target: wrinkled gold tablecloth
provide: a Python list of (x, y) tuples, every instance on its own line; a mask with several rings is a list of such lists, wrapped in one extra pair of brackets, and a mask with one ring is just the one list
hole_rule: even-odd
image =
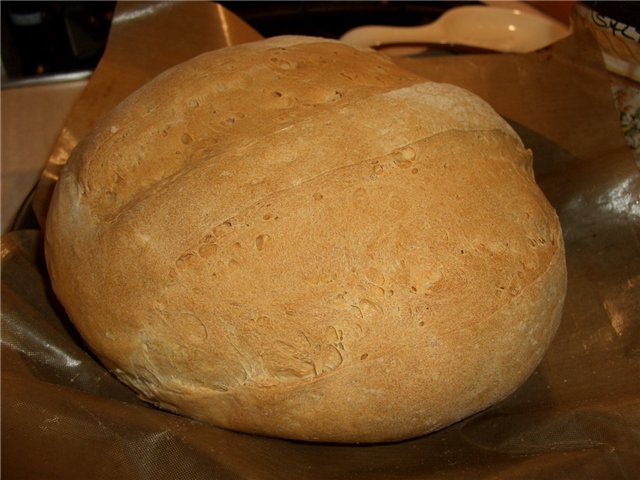
[[(480, 94), (511, 122), (534, 153), (537, 180), (560, 215), (566, 243), (569, 283), (563, 321), (555, 341), (534, 375), (513, 395), (489, 409), (432, 435), (394, 444), (364, 445), (308, 444), (235, 433), (163, 412), (144, 404), (97, 363), (75, 333), (52, 294), (42, 260), (41, 238), (38, 231), (16, 231), (2, 237), (2, 474), (5, 479), (63, 478), (68, 479), (329, 479), (473, 479), (481, 478), (558, 479), (633, 479), (640, 473), (640, 177), (623, 138), (611, 95), (610, 82), (595, 43), (588, 33), (579, 32), (551, 48), (528, 55), (478, 55), (404, 59), (398, 62), (428, 78), (458, 84)], [(42, 222), (58, 170), (75, 144), (109, 108), (165, 68), (206, 50), (258, 38), (258, 34), (217, 4), (187, 2), (176, 4), (119, 4), (105, 56), (68, 119), (46, 166), (34, 206)]]

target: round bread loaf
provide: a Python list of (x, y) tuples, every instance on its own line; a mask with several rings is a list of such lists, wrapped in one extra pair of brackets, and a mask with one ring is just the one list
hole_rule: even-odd
[(146, 400), (162, 408), (239, 431), (311, 441), (372, 442), (406, 439), (439, 429), (487, 407), (513, 392), (536, 368), (558, 327), (565, 292), (566, 276), (562, 236), (557, 216), (534, 181), (530, 153), (509, 125), (482, 100), (459, 87), (429, 82), (401, 69), (383, 55), (329, 40), (306, 37), (280, 37), (207, 53), (165, 72), (128, 98), (79, 144), (63, 171), (52, 200), (46, 226), (46, 257), (53, 287), (77, 329), (108, 369)]

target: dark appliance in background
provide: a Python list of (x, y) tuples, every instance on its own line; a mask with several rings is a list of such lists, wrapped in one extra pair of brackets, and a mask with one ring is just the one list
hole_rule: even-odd
[(4, 1), (0, 3), (2, 15), (2, 76), (3, 82), (27, 78), (48, 76), (94, 69), (104, 50), (111, 23), (116, 1), (78, 2), (65, 2), (59, 1), (43, 2)]

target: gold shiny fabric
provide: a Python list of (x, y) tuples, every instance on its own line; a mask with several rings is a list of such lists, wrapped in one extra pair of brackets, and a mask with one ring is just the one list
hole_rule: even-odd
[[(324, 479), (635, 479), (640, 471), (640, 175), (623, 138), (611, 95), (610, 81), (593, 38), (581, 31), (554, 46), (530, 55), (478, 55), (404, 59), (399, 63), (431, 79), (458, 84), (480, 94), (511, 122), (534, 153), (536, 178), (559, 214), (565, 236), (569, 282), (563, 320), (553, 344), (534, 375), (509, 398), (483, 412), (431, 435), (393, 444), (361, 445), (310, 444), (235, 433), (160, 411), (145, 404), (101, 367), (78, 337), (52, 294), (43, 263), (39, 231), (15, 231), (2, 238), (2, 476), (7, 479)], [(165, 68), (202, 51), (258, 37), (255, 32), (215, 4), (120, 4), (105, 57), (72, 113), (48, 164), (36, 206), (42, 219), (58, 169), (80, 137), (109, 109), (127, 94)]]

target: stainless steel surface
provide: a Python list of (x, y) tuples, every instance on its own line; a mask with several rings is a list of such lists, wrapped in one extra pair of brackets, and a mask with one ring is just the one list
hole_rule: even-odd
[(2, 89), (16, 88), (41, 85), (45, 85), (77, 81), (88, 80), (91, 76), (93, 72), (90, 69), (85, 71), (78, 71), (74, 72), (49, 75), (45, 75), (33, 77), (24, 77), (19, 79), (3, 81), (2, 84)]

